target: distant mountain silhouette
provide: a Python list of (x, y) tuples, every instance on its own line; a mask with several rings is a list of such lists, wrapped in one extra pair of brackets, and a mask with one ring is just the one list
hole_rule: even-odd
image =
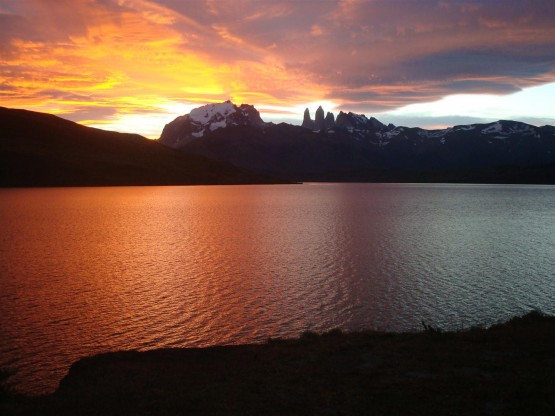
[(237, 168), (226, 163), (210, 160), (203, 156), (193, 155), (171, 149), (155, 141), (133, 134), (124, 134), (86, 127), (48, 114), (0, 107), (0, 186), (6, 187), (23, 186), (98, 186), (123, 185), (214, 184), (261, 183), (276, 182), (272, 178)]
[[(261, 122), (257, 112), (252, 106), (244, 105), (239, 107), (228, 102), (214, 105), (205, 125), (202, 119), (196, 117), (200, 133), (195, 134), (186, 129), (174, 128), (169, 135), (169, 126), (177, 127), (174, 121), (165, 128), (159, 141), (167, 146), (230, 163), (255, 172), (281, 177), (296, 181), (464, 182), (495, 183), (555, 183), (555, 127), (549, 126), (538, 127), (515, 121), (500, 121), (492, 123), (455, 126), (447, 129), (429, 130), (385, 125), (376, 119), (357, 114), (340, 112), (336, 118), (330, 112), (324, 119), (324, 110), (320, 107), (313, 122), (307, 109), (304, 113), (302, 126)], [(236, 123), (231, 117), (235, 114), (216, 111), (227, 107), (235, 109), (246, 108), (258, 116), (255, 122)], [(205, 110), (192, 110), (200, 114)], [(181, 121), (191, 116), (181, 116)]]

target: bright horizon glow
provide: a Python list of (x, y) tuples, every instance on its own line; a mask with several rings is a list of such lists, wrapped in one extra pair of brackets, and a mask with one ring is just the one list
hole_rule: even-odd
[(466, 94), (447, 96), (435, 102), (412, 104), (390, 112), (379, 114), (382, 118), (395, 117), (402, 117), (426, 120), (427, 119), (448, 118), (452, 116), (481, 119), (485, 121), (495, 121), (504, 119), (517, 121), (538, 119), (544, 122), (555, 123), (555, 118), (553, 100), (555, 96), (555, 82), (544, 85), (530, 88), (511, 94), (503, 96), (496, 95)]
[[(408, 127), (437, 128), (451, 127), (457, 123), (455, 117), (474, 119), (478, 122), (490, 122), (505, 119), (525, 122), (536, 125), (555, 124), (555, 116), (550, 105), (550, 99), (555, 96), (555, 82), (503, 96), (496, 95), (464, 94), (448, 96), (434, 102), (413, 104), (389, 112), (379, 113), (364, 113), (369, 119), (372, 115), (385, 123), (392, 118), (396, 120), (419, 120), (421, 124), (407, 123)], [(141, 131), (144, 136), (153, 139), (159, 138), (165, 124), (169, 123), (177, 117), (188, 113), (193, 109), (204, 104), (186, 104), (173, 102), (159, 105), (159, 111), (140, 115), (134, 114), (121, 115), (117, 120), (109, 120), (105, 122), (85, 121), (79, 123), (92, 127), (110, 129), (121, 132), (136, 133)], [(308, 107), (313, 120), (317, 108), (321, 105), (325, 113), (332, 112), (336, 116), (342, 110), (340, 104), (324, 100), (289, 107), (266, 105), (257, 107), (264, 121), (277, 123), (284, 122), (301, 125), (304, 111)], [(453, 123), (438, 123), (438, 119), (449, 119), (453, 116)], [(249, 103), (233, 103), (237, 105)]]

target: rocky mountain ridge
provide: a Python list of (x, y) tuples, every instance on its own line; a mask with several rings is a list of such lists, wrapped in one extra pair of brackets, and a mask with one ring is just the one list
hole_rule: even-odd
[(253, 106), (246, 104), (237, 106), (229, 101), (216, 104), (208, 104), (194, 109), (188, 114), (178, 117), (173, 121), (165, 126), (159, 141), (164, 144), (170, 147), (177, 148), (184, 146), (192, 140), (202, 137), (215, 130), (226, 127), (242, 125), (259, 127), (264, 124), (259, 113)]
[[(159, 141), (169, 146), (230, 163), (256, 172), (273, 175), (296, 181), (322, 180), (329, 181), (407, 181), (516, 182), (551, 183), (553, 179), (538, 167), (555, 165), (555, 126), (538, 127), (516, 121), (502, 120), (491, 123), (464, 125), (435, 130), (386, 125), (375, 118), (360, 114), (340, 112), (335, 118), (331, 112), (324, 116), (324, 110), (319, 107), (312, 121), (309, 109), (305, 109), (302, 125), (264, 123), (260, 120), (238, 124), (231, 124), (215, 129), (204, 127), (202, 137), (191, 137), (186, 130), (168, 135), (168, 124)], [(523, 170), (535, 170), (532, 176), (523, 175)], [(184, 134), (187, 139), (174, 139)], [(504, 173), (500, 176), (496, 173), (500, 168)], [(239, 108), (254, 108), (244, 105)]]
[(352, 132), (356, 130), (359, 131), (375, 131), (390, 130), (394, 128), (395, 126), (391, 124), (388, 127), (372, 116), (369, 120), (364, 114), (356, 114), (351, 112), (347, 113), (340, 111), (336, 119), (332, 112), (328, 112), (325, 117), (323, 116), (324, 112), (323, 108), (319, 106), (315, 113), (315, 120), (311, 119), (309, 108), (305, 108), (302, 126), (317, 132), (326, 132), (335, 128), (342, 129)]

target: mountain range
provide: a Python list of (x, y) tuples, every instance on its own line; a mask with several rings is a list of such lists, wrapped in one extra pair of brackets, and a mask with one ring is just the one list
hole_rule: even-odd
[(253, 106), (245, 104), (238, 106), (228, 101), (223, 103), (201, 106), (166, 125), (159, 140), (149, 140), (139, 135), (119, 133), (86, 127), (49, 114), (0, 107), (0, 186), (84, 186), (273, 183), (310, 181), (524, 183), (555, 184), (555, 126), (538, 127), (515, 121), (498, 121), (494, 123), (463, 125), (437, 130), (385, 125), (375, 118), (353, 113), (326, 114), (320, 106), (312, 120), (309, 110), (305, 110), (302, 125), (265, 123)]
[(325, 117), (321, 107), (316, 111), (314, 121), (306, 108), (302, 125), (264, 123), (254, 106), (246, 105), (237, 106), (228, 102), (202, 106), (166, 125), (158, 142), (169, 147), (229, 163), (251, 171), (295, 181), (471, 182), (484, 183), (555, 183), (555, 126), (538, 127), (520, 122), (503, 120), (491, 123), (463, 125), (437, 130), (386, 125), (375, 118), (359, 114), (340, 112), (336, 117), (329, 111)]
[(34, 186), (101, 186), (124, 185), (174, 185), (199, 184), (275, 183), (276, 179), (246, 171), (223, 162), (216, 161), (169, 148), (157, 142), (135, 134), (124, 134), (86, 127), (49, 114), (0, 107), (0, 187)]

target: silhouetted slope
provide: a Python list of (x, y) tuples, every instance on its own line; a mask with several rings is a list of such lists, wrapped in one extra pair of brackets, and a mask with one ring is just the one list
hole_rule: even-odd
[(120, 133), (91, 128), (47, 114), (0, 107), (0, 186), (8, 187), (23, 186), (83, 186), (138, 185), (205, 184), (267, 183), (276, 181), (266, 176), (254, 174), (226, 163), (213, 161), (202, 156), (191, 155), (172, 149), (138, 135)]

